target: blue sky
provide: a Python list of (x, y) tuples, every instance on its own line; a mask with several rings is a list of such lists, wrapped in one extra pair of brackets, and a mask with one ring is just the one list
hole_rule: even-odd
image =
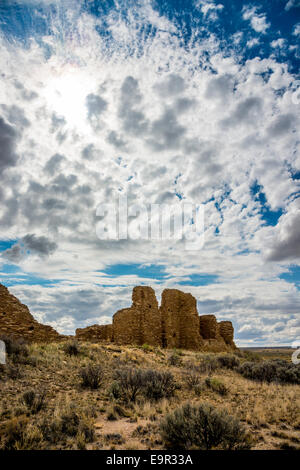
[[(179, 288), (196, 296), (200, 313), (215, 313), (219, 319), (230, 319), (234, 323), (238, 344), (288, 344), (299, 338), (300, 181), (299, 128), (299, 65), (300, 5), (298, 0), (251, 1), (247, 2), (220, 0), (168, 1), (3, 0), (0, 5), (0, 127), (1, 157), (0, 162), (1, 198), (0, 265), (1, 281), (28, 306), (37, 317), (63, 332), (72, 333), (77, 326), (108, 322), (116, 310), (129, 305), (132, 287), (139, 284), (154, 286), (159, 298), (164, 288)], [(205, 208), (205, 246), (195, 252), (186, 252), (181, 241), (99, 240), (95, 234), (97, 204), (115, 202), (120, 194), (127, 194), (129, 204), (203, 204)]]

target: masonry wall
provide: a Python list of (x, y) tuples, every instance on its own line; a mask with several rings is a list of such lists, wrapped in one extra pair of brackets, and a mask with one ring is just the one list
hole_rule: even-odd
[(76, 339), (86, 341), (95, 342), (102, 341), (113, 342), (113, 327), (111, 324), (105, 325), (99, 325), (95, 324), (85, 328), (80, 328), (76, 329)]
[(42, 342), (59, 341), (65, 337), (58, 333), (50, 326), (41, 324), (34, 319), (27, 306), (21, 303), (16, 297), (11, 294), (6, 287), (0, 284), (0, 337), (5, 335), (17, 338), (22, 338), (29, 342)]
[(118, 344), (135, 344), (140, 345), (145, 344), (161, 346), (162, 330), (161, 319), (157, 301), (154, 290), (150, 287), (137, 286), (133, 289), (132, 298), (132, 306), (129, 308), (120, 310), (113, 315), (113, 327), (114, 341)]
[(222, 321), (218, 323), (219, 331), (220, 336), (223, 338), (226, 344), (234, 348), (236, 348), (234, 341), (234, 329), (231, 321)]
[(191, 294), (187, 294), (175, 289), (165, 289), (162, 294), (162, 300), (160, 310), (162, 321), (162, 343), (165, 348), (173, 348), (192, 349), (199, 350), (202, 343), (202, 339), (199, 330), (199, 318), (196, 306), (196, 300)]
[[(131, 307), (120, 310), (113, 315), (113, 324), (107, 325), (94, 325), (76, 330), (76, 338), (80, 340), (100, 342), (113, 342), (120, 344), (142, 345), (146, 343), (150, 345), (168, 348), (174, 348), (209, 351), (231, 351), (236, 348), (234, 341), (234, 330), (231, 321), (223, 321), (218, 323), (214, 315), (203, 315), (199, 317), (196, 306), (196, 299), (190, 294), (174, 289), (165, 289), (162, 294), (162, 302), (159, 308), (154, 290), (150, 287), (138, 286), (133, 289)], [(50, 326), (38, 323), (33, 317), (26, 306), (21, 303), (17, 298), (10, 294), (7, 288), (0, 284), (0, 337), (6, 335), (24, 339), (30, 342), (40, 342), (59, 341), (68, 337), (59, 334)]]

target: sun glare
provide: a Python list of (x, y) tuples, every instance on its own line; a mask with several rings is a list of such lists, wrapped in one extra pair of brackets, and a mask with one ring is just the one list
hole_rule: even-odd
[(70, 128), (77, 128), (78, 131), (88, 128), (86, 101), (86, 96), (94, 90), (96, 85), (90, 76), (89, 76), (76, 68), (61, 71), (60, 73), (53, 73), (46, 81), (44, 91), (47, 104), (57, 116), (65, 118), (66, 126)]

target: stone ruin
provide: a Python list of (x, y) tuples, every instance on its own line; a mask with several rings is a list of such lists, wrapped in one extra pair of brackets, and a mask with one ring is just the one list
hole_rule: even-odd
[(140, 345), (147, 344), (160, 347), (208, 351), (230, 351), (236, 349), (234, 341), (234, 330), (231, 321), (217, 322), (215, 315), (198, 315), (195, 298), (190, 294), (174, 289), (165, 289), (162, 294), (161, 306), (159, 307), (154, 290), (150, 287), (138, 286), (133, 289), (131, 307), (117, 311), (113, 316), (112, 325), (96, 325), (76, 330), (76, 338), (87, 341), (106, 341), (113, 342), (119, 345)]
[(34, 319), (27, 306), (21, 303), (17, 298), (10, 294), (7, 288), (0, 283), (0, 337), (7, 336), (13, 337), (17, 339), (21, 338), (29, 342), (48, 342), (62, 340), (64, 337), (57, 332), (50, 326), (41, 324)]
[[(109, 325), (94, 325), (76, 330), (76, 339), (85, 341), (98, 342), (112, 342), (119, 345), (141, 345), (146, 344), (166, 348), (173, 348), (204, 351), (230, 351), (236, 349), (234, 341), (234, 330), (231, 321), (217, 322), (215, 315), (198, 315), (195, 296), (175, 289), (165, 289), (162, 294), (161, 304), (159, 307), (154, 290), (150, 287), (138, 286), (133, 289), (131, 307), (117, 311), (113, 316), (113, 322)], [(23, 339), (29, 342), (48, 342), (65, 340), (67, 336), (61, 335), (50, 326), (41, 324), (34, 319), (27, 306), (23, 304), (9, 292), (7, 288), (0, 283), (0, 336), (10, 336)]]

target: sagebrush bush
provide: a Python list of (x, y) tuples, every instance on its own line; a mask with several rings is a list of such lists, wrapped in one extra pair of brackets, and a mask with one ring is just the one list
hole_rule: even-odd
[(206, 377), (205, 383), (207, 387), (223, 396), (228, 394), (228, 390), (226, 386), (219, 380), (215, 378), (208, 377), (207, 379)]
[(200, 356), (200, 361), (198, 365), (198, 369), (200, 373), (203, 373), (210, 374), (216, 370), (219, 366), (219, 363), (217, 359), (214, 355), (207, 354), (205, 355)]
[(68, 438), (72, 437), (73, 438), (77, 437), (82, 442), (92, 442), (95, 437), (94, 427), (87, 417), (81, 417), (74, 409), (65, 409), (58, 417), (51, 421), (45, 419), (40, 423), (39, 427), (42, 433), (44, 440), (53, 443), (60, 441), (64, 441)]
[(277, 359), (275, 360), (264, 361), (259, 363), (253, 362), (246, 362), (237, 369), (240, 374), (245, 378), (268, 383), (274, 382), (281, 383), (300, 384), (300, 367), (292, 363), (289, 363), (283, 360)]
[(29, 391), (24, 392), (22, 398), (23, 403), (25, 404), (31, 413), (35, 414), (45, 408), (45, 404), (46, 392), (44, 391), (37, 393), (33, 390), (27, 390)]
[(118, 400), (121, 398), (122, 398), (122, 390), (120, 384), (120, 382), (116, 380), (114, 380), (110, 385), (108, 389), (108, 393), (113, 399)]
[(125, 369), (120, 369), (115, 372), (115, 382), (111, 385), (110, 392), (115, 397), (121, 397), (126, 400), (134, 402), (139, 394), (150, 400), (158, 400), (165, 397), (169, 397), (173, 395), (176, 388), (176, 384), (172, 374), (168, 372), (162, 372), (150, 369), (146, 370), (129, 368), (123, 368)]
[(182, 362), (182, 360), (178, 352), (176, 350), (169, 354), (168, 359), (167, 359), (169, 364), (172, 366), (180, 366)]
[(244, 429), (238, 420), (224, 411), (220, 411), (208, 404), (193, 405), (189, 404), (185, 404), (164, 418), (160, 424), (160, 433), (167, 447), (179, 449), (190, 449), (209, 450), (213, 448), (228, 450), (238, 450), (249, 449), (251, 446), (249, 438)]
[(89, 364), (89, 365), (81, 369), (80, 368), (79, 374), (81, 378), (82, 384), (82, 386), (88, 388), (95, 389), (99, 388), (103, 381), (104, 376), (102, 367), (99, 365), (95, 365)]
[(77, 341), (73, 340), (75, 341), (71, 341), (65, 344), (63, 348), (64, 352), (70, 356), (78, 356), (80, 353), (80, 347)]
[[(134, 402), (138, 394), (142, 390), (143, 386), (143, 374), (140, 369), (126, 368), (116, 370), (114, 375), (116, 383), (118, 384), (120, 395), (123, 399)], [(115, 383), (115, 392), (117, 386)]]
[(200, 386), (201, 380), (198, 369), (196, 367), (190, 366), (189, 370), (185, 371), (184, 375), (183, 377), (187, 385), (188, 389), (193, 390), (194, 390)]
[(143, 371), (143, 389), (142, 387), (143, 394), (147, 399), (156, 401), (163, 398), (168, 398), (173, 396), (176, 388), (176, 384), (173, 375), (169, 372), (159, 371), (148, 369), (150, 370)]
[(219, 355), (217, 359), (220, 366), (220, 367), (229, 369), (233, 370), (240, 366), (240, 362), (238, 358), (234, 355), (231, 355), (228, 354), (224, 355)]

